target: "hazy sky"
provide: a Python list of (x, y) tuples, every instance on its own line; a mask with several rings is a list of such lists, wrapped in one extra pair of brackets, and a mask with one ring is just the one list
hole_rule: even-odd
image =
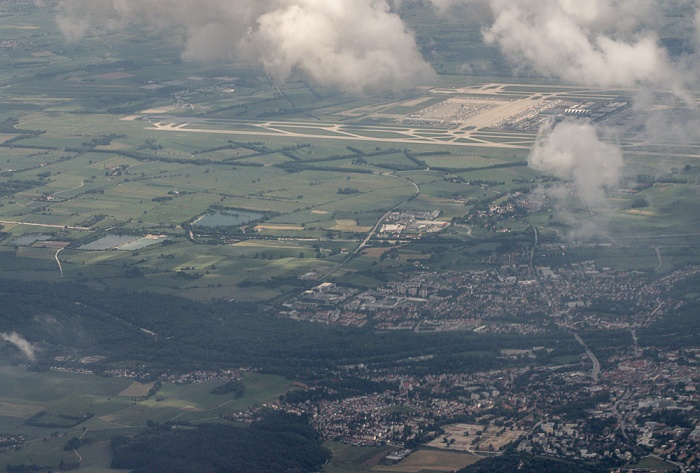
[[(296, 69), (320, 84), (353, 92), (405, 88), (430, 79), (433, 73), (427, 61), (421, 56), (414, 37), (401, 18), (401, 0), (166, 0), (60, 0), (58, 24), (69, 39), (77, 39), (95, 29), (114, 30), (129, 24), (138, 24), (183, 34), (183, 59), (200, 61), (217, 60), (242, 61), (261, 64), (270, 75), (281, 81)], [(481, 24), (484, 42), (495, 45), (517, 66), (533, 69), (537, 73), (581, 84), (616, 87), (659, 86), (681, 90), (685, 84), (696, 82), (695, 63), (689, 57), (671, 59), (659, 40), (660, 22), (668, 8), (684, 8), (691, 13), (699, 9), (693, 0), (424, 0), (432, 4), (438, 14), (456, 16)], [(694, 28), (692, 41), (698, 42), (700, 33)], [(696, 14), (695, 24), (700, 23), (700, 14)]]
[(77, 39), (87, 34), (94, 28), (112, 30), (121, 28), (128, 24), (139, 24), (172, 32), (182, 32), (184, 45), (182, 55), (184, 59), (197, 61), (224, 60), (261, 64), (269, 75), (279, 81), (285, 80), (293, 70), (299, 70), (316, 83), (350, 92), (386, 91), (411, 87), (422, 81), (429, 81), (434, 73), (419, 51), (414, 37), (397, 14), (391, 12), (389, 4), (381, 0), (177, 0), (62, 0), (57, 21), (67, 38)]

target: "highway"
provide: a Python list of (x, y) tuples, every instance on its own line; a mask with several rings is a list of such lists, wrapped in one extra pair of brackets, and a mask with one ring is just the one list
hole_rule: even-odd
[(580, 344), (585, 348), (586, 354), (593, 363), (593, 368), (591, 374), (592, 377), (595, 383), (599, 382), (601, 369), (601, 366), (599, 361), (595, 355), (588, 347), (581, 337), (576, 333), (574, 333), (574, 336), (578, 342)]

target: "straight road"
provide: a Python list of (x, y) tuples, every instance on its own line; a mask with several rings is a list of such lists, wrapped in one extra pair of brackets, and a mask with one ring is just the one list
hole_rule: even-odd
[(576, 333), (574, 333), (574, 336), (579, 343), (583, 346), (585, 350), (587, 355), (593, 364), (593, 368), (591, 373), (592, 379), (593, 377), (594, 382), (598, 382), (600, 378), (601, 366), (599, 361), (595, 355), (588, 347), (581, 337)]
[(43, 227), (50, 228), (67, 229), (85, 231), (90, 231), (91, 229), (87, 227), (68, 226), (51, 224), (44, 224), (25, 222), (20, 221), (0, 220), (0, 224), (21, 225)]

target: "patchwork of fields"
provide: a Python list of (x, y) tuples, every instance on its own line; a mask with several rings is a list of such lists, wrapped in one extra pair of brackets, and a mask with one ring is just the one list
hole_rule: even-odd
[[(221, 417), (235, 413), (252, 406), (276, 401), (280, 394), (286, 393), (293, 385), (282, 377), (253, 374), (244, 375), (245, 393), (240, 399), (230, 395), (210, 394), (213, 389), (224, 384), (224, 380), (214, 378), (198, 384), (164, 384), (156, 395), (146, 397), (149, 389), (137, 389), (139, 385), (129, 378), (106, 378), (94, 375), (51, 371), (47, 373), (29, 372), (20, 367), (0, 367), (0, 431), (24, 436), (26, 445), (19, 452), (0, 454), (0, 468), (5, 468), (7, 464), (46, 464), (73, 463), (76, 454), (63, 448), (67, 441), (76, 437), (85, 442), (80, 449), (81, 469), (108, 467), (111, 456), (109, 440), (112, 436), (137, 433), (145, 428), (147, 420), (160, 423), (175, 420), (198, 422), (219, 422)], [(79, 423), (73, 419), (85, 419)]]

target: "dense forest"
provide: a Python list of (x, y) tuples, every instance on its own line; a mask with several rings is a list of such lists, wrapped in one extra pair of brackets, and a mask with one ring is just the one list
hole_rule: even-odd
[(241, 473), (274, 472), (302, 473), (319, 471), (324, 463), (330, 459), (330, 451), (321, 446), (319, 436), (309, 424), (305, 417), (269, 410), (257, 421), (248, 427), (214, 424), (204, 424), (196, 426), (178, 425), (159, 425), (132, 438), (117, 437), (112, 440), (113, 468), (131, 470), (135, 473)]
[(459, 471), (459, 473), (500, 473), (507, 472), (530, 473), (601, 473), (608, 472), (609, 468), (585, 464), (580, 462), (573, 463), (560, 460), (549, 459), (524, 455), (507, 455), (486, 459), (478, 462)]
[[(425, 334), (376, 332), (368, 329), (355, 329), (304, 323), (276, 317), (272, 311), (263, 312), (258, 306), (226, 303), (206, 304), (166, 295), (134, 293), (119, 291), (96, 291), (84, 285), (35, 283), (0, 280), (0, 297), (3, 301), (5, 315), (0, 321), (0, 332), (16, 332), (38, 347), (38, 367), (65, 353), (106, 356), (103, 361), (92, 366), (97, 371), (127, 364), (145, 363), (151, 372), (226, 368), (249, 366), (271, 373), (312, 378), (338, 366), (364, 364), (376, 367), (391, 367), (420, 374), (427, 372), (466, 372), (501, 367), (508, 364), (533, 363), (532, 360), (505, 360), (497, 358), (503, 348), (528, 349), (534, 346), (546, 346), (555, 350), (533, 362), (547, 364), (553, 357), (580, 353), (580, 348), (570, 333), (553, 331), (545, 334), (525, 337), (511, 334), (494, 335), (459, 332)], [(9, 345), (0, 346), (8, 356), (16, 351)]]

